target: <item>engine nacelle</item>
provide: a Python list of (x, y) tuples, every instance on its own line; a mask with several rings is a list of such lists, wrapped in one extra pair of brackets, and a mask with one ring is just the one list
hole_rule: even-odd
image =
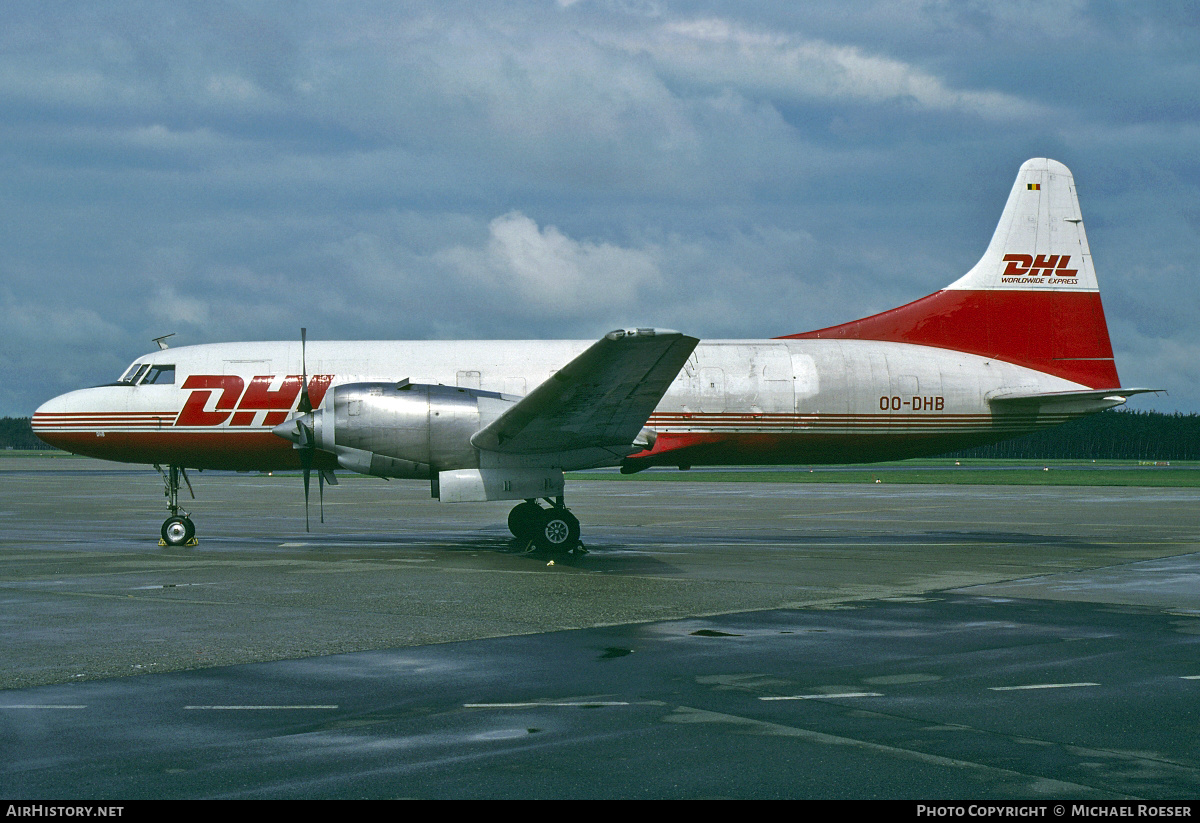
[(494, 420), (520, 398), (485, 391), (450, 386), (401, 383), (358, 383), (336, 386), (327, 392), (319, 408), (313, 411), (313, 432), (316, 448), (335, 454), (342, 469), (383, 477), (430, 479), (445, 470), (479, 468), (479, 454), (469, 441), (473, 434)]

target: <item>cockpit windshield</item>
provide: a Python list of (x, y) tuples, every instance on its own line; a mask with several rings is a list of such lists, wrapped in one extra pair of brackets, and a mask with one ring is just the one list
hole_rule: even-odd
[(164, 385), (173, 384), (175, 379), (175, 365), (156, 364), (151, 367), (143, 381), (143, 385), (148, 384), (157, 384)]

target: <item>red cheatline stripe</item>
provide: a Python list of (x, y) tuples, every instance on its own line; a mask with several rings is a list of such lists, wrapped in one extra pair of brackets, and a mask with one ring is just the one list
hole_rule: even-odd
[(135, 411), (133, 412), (111, 411), (107, 411), (62, 413), (52, 413), (48, 412), (35, 414), (33, 418), (65, 418), (95, 416), (125, 416), (136, 417), (174, 415), (178, 413), (177, 411), (157, 411), (147, 412)]
[(175, 420), (178, 412), (140, 412), (134, 413), (106, 412), (104, 413), (48, 414), (35, 415), (32, 421), (33, 425), (58, 425), (84, 423), (98, 420), (106, 421), (151, 422), (162, 419)]
[(957, 416), (943, 415), (910, 415), (888, 414), (850, 415), (829, 415), (802, 417), (775, 415), (736, 417), (708, 416), (678, 417), (651, 416), (650, 423), (679, 423), (700, 422), (723, 423), (775, 423), (798, 424), (830, 422), (837, 423), (848, 423), (882, 421), (933, 421), (969, 423), (978, 422), (1028, 420), (1058, 418), (1068, 418), (1079, 415), (1065, 412), (1038, 414), (970, 415)]
[(35, 420), (33, 424), (50, 425), (72, 425), (97, 421), (108, 422), (147, 423), (159, 420), (173, 420), (177, 417), (173, 414), (163, 414), (165, 415), (132, 417), (103, 415), (95, 415), (68, 419), (46, 420)]
[[(677, 422), (698, 421), (737, 422), (779, 421), (799, 423), (823, 421), (847, 421), (880, 419), (897, 420), (924, 420), (933, 419), (963, 421), (994, 419), (993, 415), (978, 415), (915, 414), (883, 414), (835, 415), (654, 415), (649, 418), (653, 422)], [(1032, 414), (1015, 415), (996, 415), (1005, 419), (1016, 419), (1022, 416), (1029, 417), (1041, 416)]]
[(813, 420), (896, 420), (900, 419), (923, 420), (991, 420), (995, 417), (1035, 417), (1040, 415), (1031, 413), (994, 415), (990, 414), (947, 414), (935, 412), (913, 414), (894, 412), (871, 412), (859, 414), (775, 414), (771, 413), (753, 414), (713, 413), (695, 412), (670, 414), (659, 413), (650, 415), (650, 420), (796, 420), (800, 421)]
[(694, 426), (699, 425), (716, 426), (745, 425), (753, 427), (768, 426), (789, 426), (798, 427), (856, 425), (1001, 425), (1053, 422), (1063, 422), (1079, 415), (1064, 413), (1048, 414), (990, 415), (906, 415), (894, 414), (797, 416), (783, 415), (739, 416), (695, 415), (691, 417), (655, 415), (649, 419), (648, 424), (654, 426)]
[(80, 429), (84, 430), (102, 428), (154, 428), (158, 429), (170, 426), (173, 422), (173, 418), (164, 418), (160, 424), (155, 425), (155, 421), (113, 421), (99, 420), (80, 423), (41, 424), (32, 426), (34, 431), (47, 430), (73, 430)]
[(845, 431), (916, 432), (947, 431), (1019, 431), (1062, 423), (1073, 418), (1062, 416), (1046, 416), (1041, 418), (1007, 419), (986, 419), (974, 421), (916, 420), (890, 421), (886, 419), (807, 422), (800, 424), (790, 424), (770, 421), (734, 423), (698, 420), (672, 424), (650, 421), (658, 432), (737, 432), (754, 433), (759, 432), (788, 433)]
[(236, 435), (262, 435), (271, 433), (271, 427), (266, 426), (254, 427), (233, 427), (223, 426), (201, 427), (189, 427), (165, 426), (161, 428), (152, 426), (118, 426), (103, 425), (87, 427), (40, 427), (34, 431), (49, 433), (55, 432), (80, 434), (92, 431), (114, 431), (119, 430), (121, 434), (138, 434), (145, 433), (160, 436), (172, 436), (190, 434), (204, 434), (217, 436)]
[(125, 418), (98, 417), (76, 420), (34, 421), (32, 425), (36, 426), (74, 426), (98, 423), (108, 424), (145, 425), (167, 421), (174, 422), (176, 416), (161, 416), (163, 417), (135, 418), (137, 419)]

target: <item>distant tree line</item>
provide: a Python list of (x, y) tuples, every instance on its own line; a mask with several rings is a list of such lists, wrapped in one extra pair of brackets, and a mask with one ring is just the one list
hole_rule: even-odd
[(1004, 459), (1127, 459), (1150, 460), (1200, 460), (1200, 414), (1166, 414), (1150, 411), (1110, 410), (1017, 438), (990, 445), (951, 453), (945, 456), (958, 457)]
[[(946, 456), (967, 458), (1200, 460), (1200, 414), (1166, 414), (1150, 411), (1110, 410), (1025, 436), (990, 445), (951, 453)], [(31, 432), (30, 418), (0, 418), (0, 449), (44, 449), (48, 447)]]
[(0, 448), (30, 450), (45, 449), (50, 448), (34, 435), (30, 426), (31, 418), (19, 418), (5, 417), (0, 419)]

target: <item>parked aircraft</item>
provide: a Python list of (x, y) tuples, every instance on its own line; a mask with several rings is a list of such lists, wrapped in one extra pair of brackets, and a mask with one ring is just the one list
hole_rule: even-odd
[(446, 502), (521, 500), (507, 519), (514, 536), (552, 551), (578, 547), (580, 524), (564, 502), (564, 471), (615, 465), (630, 473), (652, 466), (855, 463), (931, 455), (1001, 440), (1119, 405), (1143, 389), (1121, 389), (1072, 175), (1063, 164), (1042, 157), (1022, 164), (992, 240), (980, 261), (961, 278), (934, 294), (883, 313), (824, 329), (770, 339), (701, 341), (678, 332), (647, 328), (615, 330), (597, 341), (313, 341), (227, 343), (165, 348), (138, 358), (115, 383), (63, 394), (38, 408), (32, 428), (47, 443), (78, 454), (157, 466), (164, 479), (170, 514), (161, 527), (162, 541), (173, 546), (194, 540), (195, 526), (177, 498), (188, 469), (303, 470), (306, 507), (313, 470), (322, 489), (338, 469), (385, 477), (428, 480), (432, 496)]

